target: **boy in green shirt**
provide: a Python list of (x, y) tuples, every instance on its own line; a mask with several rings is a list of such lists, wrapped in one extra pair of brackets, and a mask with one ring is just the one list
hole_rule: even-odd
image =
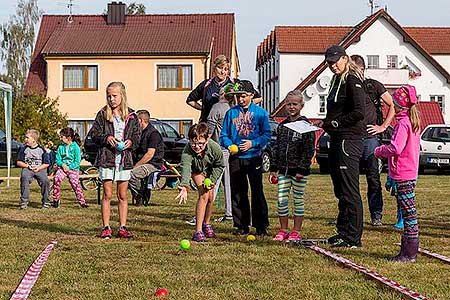
[(189, 186), (190, 177), (198, 189), (199, 196), (196, 206), (196, 228), (192, 240), (198, 242), (206, 242), (206, 237), (214, 239), (215, 233), (210, 223), (210, 219), (212, 214), (213, 188), (217, 181), (220, 177), (224, 169), (223, 154), (220, 146), (214, 141), (209, 139), (209, 130), (206, 123), (200, 123), (192, 126), (189, 130), (188, 136), (189, 142), (183, 150), (181, 161), (181, 178), (179, 186), (180, 191), (176, 199), (179, 199), (180, 204), (186, 203)]

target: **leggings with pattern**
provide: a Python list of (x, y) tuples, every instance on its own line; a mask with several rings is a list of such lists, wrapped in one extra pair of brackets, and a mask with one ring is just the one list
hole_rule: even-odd
[(69, 181), (79, 203), (84, 204), (85, 202), (84, 194), (83, 193), (82, 188), (79, 181), (79, 171), (77, 170), (70, 170), (66, 173), (60, 168), (59, 167), (54, 177), (53, 195), (55, 201), (59, 201), (60, 199), (60, 191), (61, 183), (67, 175)]
[(292, 187), (293, 192), (294, 212), (294, 216), (304, 216), (304, 192), (307, 182), (307, 176), (297, 180), (294, 176), (287, 175), (285, 176), (278, 176), (278, 217), (284, 217), (289, 215), (289, 209), (288, 202), (291, 189)]
[(416, 184), (416, 180), (405, 180), (407, 181), (399, 180), (395, 180), (397, 191), (397, 195), (396, 195), (398, 206), (401, 207), (404, 223), (404, 231), (403, 235), (410, 239), (418, 239), (418, 225), (416, 207), (415, 191), (414, 191)]

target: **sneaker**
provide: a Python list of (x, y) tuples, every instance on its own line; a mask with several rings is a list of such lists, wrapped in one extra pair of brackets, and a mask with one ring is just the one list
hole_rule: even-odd
[(258, 236), (264, 236), (268, 235), (267, 229), (265, 228), (256, 228), (256, 230), (255, 235)]
[(288, 232), (284, 230), (280, 229), (278, 233), (277, 233), (273, 239), (275, 241), (282, 241), (286, 240), (289, 236)]
[(215, 233), (211, 224), (203, 224), (202, 229), (204, 233), (204, 235), (208, 238), (216, 238), (216, 237)]
[(60, 200), (54, 200), (52, 204), (53, 207), (55, 208), (59, 208), (60, 204)]
[(195, 232), (194, 233), (194, 234), (192, 238), (192, 241), (199, 242), (206, 242), (206, 238), (202, 231), (197, 231)]
[(215, 219), (215, 222), (229, 222), (233, 220), (233, 217), (231, 216), (222, 216), (220, 217)]
[(23, 203), (19, 205), (21, 206), (19, 207), (21, 210), (25, 209), (29, 208), (28, 207), (27, 203)]
[(340, 241), (341, 237), (339, 234), (335, 234), (337, 235), (332, 236), (329, 238), (328, 239), (328, 243), (331, 244), (335, 244), (339, 239)]
[(298, 231), (297, 231), (294, 230), (289, 233), (288, 240), (292, 242), (297, 242), (301, 240), (302, 238), (302, 237)]
[(125, 239), (133, 238), (133, 234), (124, 226), (120, 226), (118, 230), (117, 235), (120, 238), (127, 238)]
[(338, 240), (330, 246), (333, 248), (346, 248), (355, 249), (362, 246), (360, 245), (362, 244), (354, 244), (350, 243), (343, 239), (338, 239)]
[(44, 209), (48, 209), (49, 207), (50, 206), (48, 202), (44, 203), (43, 203), (41, 208)]
[(108, 239), (112, 238), (112, 230), (110, 226), (106, 226), (102, 229), (100, 237), (103, 239)]
[(194, 215), (191, 219), (186, 221), (185, 223), (191, 225), (191, 226), (195, 226), (196, 224), (196, 218)]
[(90, 206), (85, 202), (80, 202), (79, 204), (81, 208), (87, 208)]
[(373, 218), (371, 221), (371, 225), (374, 226), (381, 226), (383, 225), (381, 219), (377, 218)]
[(239, 235), (237, 236), (249, 234), (249, 228), (247, 227), (238, 227), (238, 229), (237, 227), (233, 233), (235, 235)]

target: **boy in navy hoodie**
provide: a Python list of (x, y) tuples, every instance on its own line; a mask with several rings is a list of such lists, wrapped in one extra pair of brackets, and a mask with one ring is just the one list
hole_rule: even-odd
[[(225, 148), (229, 149), (230, 153), (229, 165), (230, 169), (233, 220), (237, 235), (249, 234), (250, 219), (252, 224), (256, 229), (256, 235), (267, 235), (268, 219), (268, 212), (267, 203), (264, 195), (262, 181), (262, 161), (261, 157), (262, 151), (270, 139), (271, 135), (271, 128), (269, 124), (268, 112), (253, 103), (252, 99), (256, 92), (251, 82), (247, 80), (242, 80), (234, 85), (233, 89), (229, 91), (226, 95), (236, 95), (238, 105), (229, 109), (225, 116), (220, 137), (220, 144)], [(248, 181), (250, 182), (251, 194), (251, 220), (250, 217), (250, 208), (248, 194)]]

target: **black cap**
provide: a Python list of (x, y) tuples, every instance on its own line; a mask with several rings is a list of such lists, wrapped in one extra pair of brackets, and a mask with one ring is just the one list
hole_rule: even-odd
[(325, 61), (327, 62), (334, 63), (338, 61), (342, 56), (346, 55), (345, 49), (340, 46), (336, 45), (333, 45), (328, 48), (325, 53)]
[(239, 94), (249, 93), (254, 94), (257, 92), (254, 88), (252, 83), (248, 80), (239, 80), (239, 81), (233, 84), (228, 84), (225, 88), (224, 90), (226, 95)]

